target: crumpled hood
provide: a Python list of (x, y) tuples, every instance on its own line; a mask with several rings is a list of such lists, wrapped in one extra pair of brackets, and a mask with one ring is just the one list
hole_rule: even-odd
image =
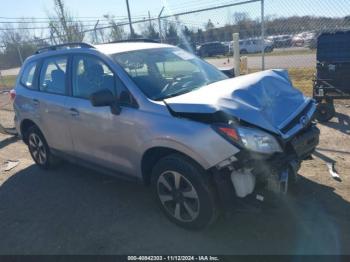
[(208, 114), (220, 111), (275, 133), (280, 134), (280, 129), (290, 120), (304, 109), (311, 99), (306, 97), (298, 90), (293, 87), (286, 70), (269, 70), (214, 83), (189, 93), (164, 100), (174, 113), (201, 113)]

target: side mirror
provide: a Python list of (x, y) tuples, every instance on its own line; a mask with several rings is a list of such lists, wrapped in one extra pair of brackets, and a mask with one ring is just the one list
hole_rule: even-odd
[(114, 114), (119, 115), (121, 111), (121, 108), (118, 103), (117, 99), (110, 90), (106, 89), (103, 89), (103, 90), (95, 92), (90, 96), (90, 100), (91, 104), (95, 107), (101, 107), (110, 106), (111, 108), (111, 112)]

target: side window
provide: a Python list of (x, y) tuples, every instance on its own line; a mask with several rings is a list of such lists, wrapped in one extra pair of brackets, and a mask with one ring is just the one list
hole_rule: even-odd
[(117, 77), (116, 78), (117, 92), (117, 96), (119, 100), (119, 104), (122, 106), (137, 107), (137, 103), (136, 101), (129, 91), (125, 86), (121, 80)]
[(45, 59), (43, 63), (40, 75), (40, 91), (56, 94), (64, 95), (66, 92), (66, 77), (67, 63), (68, 57), (50, 57), (52, 58)]
[(32, 62), (28, 64), (24, 70), (20, 81), (21, 83), (21, 84), (30, 89), (36, 89), (36, 87), (34, 85), (34, 77), (37, 66), (37, 62)]
[(115, 75), (109, 68), (106, 64), (97, 58), (90, 56), (82, 56), (76, 56), (73, 61), (73, 96), (76, 97), (88, 99), (94, 93), (100, 90), (109, 89), (116, 96), (116, 86)]

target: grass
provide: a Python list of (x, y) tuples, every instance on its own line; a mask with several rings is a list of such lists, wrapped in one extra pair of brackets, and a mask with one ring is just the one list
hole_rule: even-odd
[(315, 68), (293, 68), (288, 70), (292, 81), (294, 86), (302, 91), (304, 94), (308, 96), (312, 96), (313, 82), (314, 75), (316, 71)]
[[(297, 55), (301, 55), (316, 54), (316, 52), (317, 51), (308, 49), (296, 50), (290, 50), (286, 49), (286, 50), (276, 50), (270, 53), (265, 53), (265, 56), (286, 56)], [(244, 56), (252, 57), (257, 56), (261, 56), (261, 53), (257, 53), (253, 54), (248, 54)]]
[(6, 89), (14, 87), (16, 79), (17, 76), (4, 76), (0, 77), (0, 90), (2, 89)]
[[(298, 88), (300, 90), (307, 96), (312, 96), (313, 90), (313, 81), (314, 75), (316, 71), (315, 68), (311, 68), (307, 67), (309, 68), (291, 68), (287, 70), (292, 81), (294, 87)], [(254, 73), (259, 71), (261, 70), (249, 70), (249, 73)]]

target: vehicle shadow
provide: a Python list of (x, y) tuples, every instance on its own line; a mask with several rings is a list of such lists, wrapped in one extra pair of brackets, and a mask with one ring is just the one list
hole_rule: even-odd
[(18, 141), (20, 139), (16, 136), (10, 136), (12, 137), (8, 137), (0, 141), (0, 149), (2, 149), (9, 145)]
[(330, 128), (332, 128), (341, 132), (345, 134), (350, 134), (350, 116), (346, 115), (342, 113), (336, 112), (334, 119), (335, 117), (336, 121), (327, 122), (323, 123), (322, 124)]
[(237, 212), (231, 219), (220, 219), (217, 223), (202, 231), (188, 231), (174, 225), (168, 221), (155, 204), (147, 188), (142, 185), (107, 177), (73, 165), (67, 164), (55, 171), (43, 171), (33, 165), (16, 173), (0, 186), (0, 254), (172, 254), (176, 255), (181, 254), (335, 254), (349, 252), (350, 240), (350, 204), (335, 193), (333, 188), (319, 184), (305, 178), (301, 179), (298, 189), (289, 196), (281, 199), (278, 206), (254, 213)]

